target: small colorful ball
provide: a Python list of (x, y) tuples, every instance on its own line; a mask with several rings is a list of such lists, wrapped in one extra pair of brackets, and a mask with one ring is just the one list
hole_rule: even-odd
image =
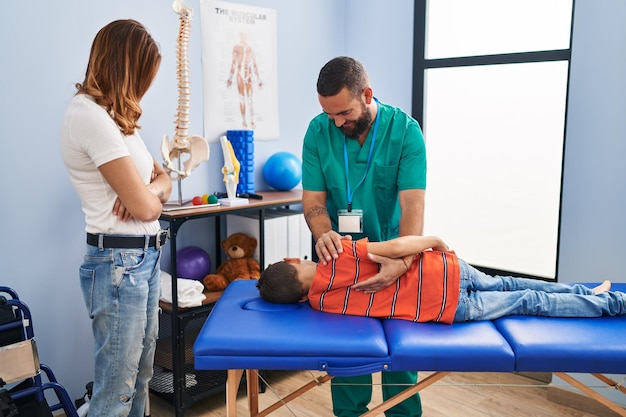
[(212, 194), (213, 195), (209, 195), (208, 199), (208, 203), (210, 204), (214, 204), (218, 203), (218, 198), (217, 196)]
[(202, 197), (198, 196), (194, 196), (192, 200), (192, 204), (195, 205), (201, 205), (203, 204), (203, 200)]
[(203, 204), (208, 204), (209, 195), (208, 194), (204, 194), (203, 196), (202, 194), (202, 200)]

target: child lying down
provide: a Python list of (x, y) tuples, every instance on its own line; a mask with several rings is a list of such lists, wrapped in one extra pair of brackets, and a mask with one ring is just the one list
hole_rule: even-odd
[[(611, 281), (605, 281), (592, 289), (579, 284), (572, 285), (555, 283), (538, 280), (505, 276), (490, 276), (476, 269), (455, 255), (440, 238), (432, 236), (404, 236), (384, 242), (369, 242), (367, 238), (354, 241), (348, 235), (342, 240), (343, 251), (325, 265), (296, 258), (289, 258), (271, 265), (263, 271), (257, 285), (263, 299), (276, 303), (293, 303), (307, 300), (314, 309), (339, 314), (401, 319), (419, 322), (436, 322), (447, 323), (482, 320), (490, 320), (509, 315), (525, 315), (555, 317), (589, 317), (626, 315), (626, 293), (610, 291)], [(400, 258), (404, 261), (407, 270), (392, 285), (375, 292), (363, 291), (353, 286), (376, 275), (381, 265)]]

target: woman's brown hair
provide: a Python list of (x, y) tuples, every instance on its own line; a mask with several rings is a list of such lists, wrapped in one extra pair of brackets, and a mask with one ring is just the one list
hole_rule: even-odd
[(101, 29), (96, 36), (93, 42), (84, 81), (76, 84), (78, 94), (87, 94), (93, 97), (97, 103), (107, 109), (124, 134), (129, 135), (134, 133), (140, 127), (137, 122), (143, 112), (139, 104), (142, 98), (154, 80), (161, 62), (161, 55), (157, 44), (144, 26), (135, 20), (128, 19), (113, 21)]

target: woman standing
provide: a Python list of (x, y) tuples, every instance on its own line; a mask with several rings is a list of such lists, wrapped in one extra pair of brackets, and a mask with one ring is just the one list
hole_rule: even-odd
[(80, 269), (80, 280), (86, 306), (90, 315), (95, 343), (95, 371), (94, 388), (88, 415), (114, 417), (121, 416), (144, 417), (158, 329), (158, 308), (161, 247), (167, 239), (165, 231), (161, 231), (158, 219), (171, 191), (171, 179), (150, 154), (138, 132), (138, 120), (142, 113), (139, 103), (156, 76), (161, 60), (159, 48), (144, 26), (133, 20), (116, 20), (100, 29), (93, 42), (84, 81), (76, 85), (77, 91), (64, 115), (61, 132), (61, 153), (71, 181), (81, 201), (85, 218), (87, 237), (86, 255)]

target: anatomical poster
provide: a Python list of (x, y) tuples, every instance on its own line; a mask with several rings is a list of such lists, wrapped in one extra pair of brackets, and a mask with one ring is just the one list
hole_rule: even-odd
[(204, 136), (210, 142), (215, 142), (228, 130), (253, 130), (255, 140), (266, 140), (277, 139), (279, 135), (277, 85), (277, 29), (276, 10), (214, 0), (200, 0), (201, 19), (204, 120)]

